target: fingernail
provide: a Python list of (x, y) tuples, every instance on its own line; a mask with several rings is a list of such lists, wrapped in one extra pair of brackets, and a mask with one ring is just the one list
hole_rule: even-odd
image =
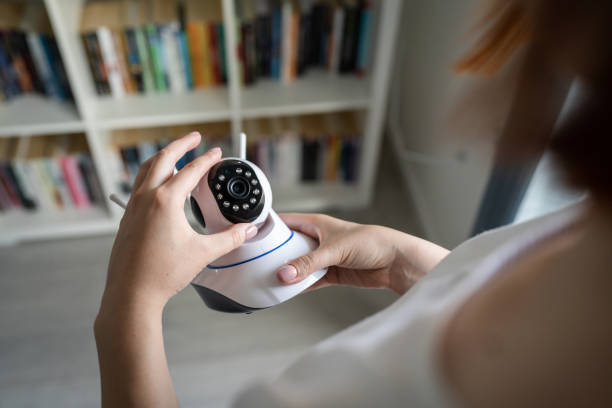
[(190, 133), (187, 136), (189, 137), (200, 136), (200, 133), (198, 131), (194, 131)]
[(297, 271), (295, 267), (291, 265), (285, 265), (278, 270), (278, 276), (282, 282), (290, 282), (294, 280), (297, 276)]
[(246, 240), (248, 240), (254, 237), (257, 233), (257, 227), (254, 225), (250, 225), (247, 229), (245, 233), (246, 237)]
[(222, 151), (221, 152), (221, 148), (217, 147), (215, 147), (211, 149), (210, 148), (209, 153), (210, 153), (214, 155), (221, 155)]

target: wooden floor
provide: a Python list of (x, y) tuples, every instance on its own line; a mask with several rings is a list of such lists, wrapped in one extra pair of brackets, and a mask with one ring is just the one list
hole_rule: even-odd
[[(93, 238), (32, 243), (0, 250), (0, 407), (99, 407), (99, 385), (97, 359), (92, 329), (104, 283), (108, 256), (114, 238), (106, 236)], [(277, 307), (248, 315), (228, 315), (208, 310), (193, 290), (188, 289), (178, 295), (169, 303), (164, 316), (165, 341), (172, 374), (182, 407), (216, 407), (229, 405), (236, 392), (252, 381), (277, 374), (308, 347), (388, 305), (396, 298), (393, 294), (381, 291), (367, 291), (348, 288), (327, 288), (298, 297)], [(371, 208), (356, 212), (345, 212), (334, 214), (360, 222), (385, 224), (418, 235), (419, 230), (410, 201), (398, 187), (402, 184), (389, 152), (385, 149), (375, 200)]]

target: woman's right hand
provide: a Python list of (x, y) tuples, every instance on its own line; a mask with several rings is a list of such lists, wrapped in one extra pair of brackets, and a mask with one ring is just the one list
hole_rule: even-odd
[(290, 228), (306, 234), (319, 242), (319, 247), (311, 252), (284, 265), (277, 272), (278, 279), (285, 284), (292, 284), (300, 281), (317, 270), (328, 267), (328, 273), (310, 289), (333, 285), (347, 285), (368, 288), (387, 288), (401, 295), (444, 258), (449, 251), (425, 240), (388, 228), (379, 226), (358, 224), (319, 214), (282, 214), (281, 217)]

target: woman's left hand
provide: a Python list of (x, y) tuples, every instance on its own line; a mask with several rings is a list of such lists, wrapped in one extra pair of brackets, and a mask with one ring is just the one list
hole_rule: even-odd
[(191, 162), (173, 176), (176, 162), (187, 152), (199, 144), (201, 136), (196, 131), (171, 143), (142, 165), (134, 183), (133, 192), (122, 220), (111, 254), (103, 303), (117, 301), (124, 305), (128, 302), (148, 303), (162, 308), (171, 297), (183, 289), (206, 265), (237, 247), (257, 232), (256, 227), (250, 224), (238, 224), (223, 232), (212, 235), (200, 235), (190, 227), (184, 213), (184, 202), (199, 181), (221, 157), (221, 149), (214, 148)]

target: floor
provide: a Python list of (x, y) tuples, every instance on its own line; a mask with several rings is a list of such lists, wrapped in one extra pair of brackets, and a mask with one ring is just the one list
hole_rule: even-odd
[[(0, 407), (99, 407), (99, 385), (97, 359), (92, 329), (104, 283), (107, 260), (113, 239), (110, 235), (91, 238), (31, 243), (9, 248), (0, 248)], [(170, 301), (164, 315), (165, 342), (172, 375), (183, 407), (215, 407), (228, 405), (237, 391), (250, 382), (277, 374), (308, 347), (388, 305), (396, 298), (389, 292), (336, 287), (324, 289), (303, 295), (277, 307), (249, 315), (227, 315), (206, 309), (194, 291), (189, 288)], [(420, 231), (410, 199), (397, 186), (402, 185), (397, 167), (389, 148), (384, 146), (374, 202), (370, 208), (358, 211), (329, 212), (334, 215), (359, 222), (383, 224), (418, 235)]]

